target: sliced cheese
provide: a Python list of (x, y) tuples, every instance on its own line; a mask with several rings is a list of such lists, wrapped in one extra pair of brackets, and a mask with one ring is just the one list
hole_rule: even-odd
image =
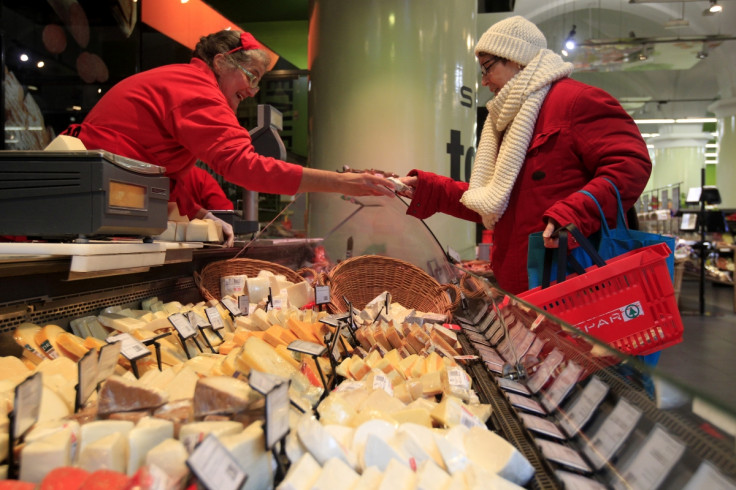
[(386, 440), (373, 434), (369, 434), (366, 440), (365, 446), (362, 452), (362, 468), (368, 468), (374, 466), (385, 472), (392, 461), (397, 462), (409, 469), (410, 467), (409, 458), (400, 447), (399, 443), (393, 438)]
[(112, 434), (117, 433), (127, 437), (127, 434), (136, 426), (133, 422), (125, 420), (97, 420), (86, 423), (81, 426), (81, 434), (79, 446), (80, 455), (83, 452), (87, 445), (91, 444)]
[(91, 443), (87, 444), (81, 452), (77, 463), (79, 467), (87, 471), (92, 472), (102, 469), (107, 469), (120, 472), (126, 472), (127, 455), (127, 449), (128, 440), (126, 434), (121, 432), (114, 432)]
[(219, 438), (228, 451), (241, 463), (248, 477), (245, 488), (260, 489), (273, 488), (273, 458), (270, 452), (265, 451), (265, 436), (260, 422), (254, 422), (239, 434), (224, 436)]
[(154, 465), (164, 471), (171, 481), (178, 485), (180, 485), (189, 473), (186, 461), (189, 455), (184, 445), (180, 441), (170, 438), (163, 441), (148, 451), (145, 457), (145, 464), (149, 466)]
[(297, 434), (300, 441), (304, 446), (321, 465), (325, 464), (332, 458), (338, 458), (349, 465), (352, 469), (356, 467), (354, 459), (324, 427), (323, 425), (312, 417), (305, 415), (299, 420), (297, 427)]
[(509, 442), (493, 432), (481, 427), (471, 427), (464, 437), (465, 450), (470, 460), (480, 467), (492, 474), (496, 474), (518, 485), (524, 485), (530, 480), (534, 473), (534, 469), (530, 462)]
[(139, 383), (136, 379), (131, 380), (121, 376), (111, 375), (103, 384), (100, 390), (98, 405), (98, 412), (102, 414), (117, 412), (138, 410), (155, 408), (165, 404), (168, 400), (168, 396), (164, 391), (157, 389), (144, 386)]
[(335, 488), (337, 483), (341, 489), (352, 489), (359, 479), (359, 475), (343, 461), (338, 458), (331, 458), (324, 466), (316, 481), (311, 486), (312, 490), (331, 490)]
[(313, 484), (319, 477), (322, 470), (320, 466), (309, 452), (303, 454), (296, 463), (292, 465), (281, 483), (277, 486), (277, 490), (310, 490)]
[(431, 460), (427, 460), (419, 464), (417, 471), (416, 490), (442, 490), (449, 489), (450, 480), (450, 476), (442, 469)]
[(209, 414), (224, 413), (236, 413), (248, 408), (252, 402), (260, 398), (258, 394), (252, 390), (248, 384), (239, 379), (226, 376), (213, 376), (205, 378), (198, 379), (194, 392), (194, 412), (196, 417)]
[(416, 475), (412, 470), (397, 459), (392, 459), (387, 466), (385, 472), (383, 479), (378, 489), (381, 490), (411, 490), (415, 488), (416, 484)]
[(48, 472), (55, 468), (69, 466), (71, 465), (72, 438), (73, 436), (71, 429), (66, 428), (50, 434), (46, 437), (24, 445), (21, 451), (20, 460), (20, 480), (33, 483), (40, 483)]
[(167, 439), (173, 438), (174, 430), (174, 425), (171, 421), (150, 417), (144, 417), (128, 434), (128, 445), (129, 449), (126, 467), (128, 476), (133, 476), (144, 463), (148, 452), (162, 442)]

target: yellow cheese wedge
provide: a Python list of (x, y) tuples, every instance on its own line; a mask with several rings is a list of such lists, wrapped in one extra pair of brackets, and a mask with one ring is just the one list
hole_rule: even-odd
[(84, 345), (84, 339), (81, 338), (73, 334), (66, 332), (59, 333), (56, 338), (56, 342), (60, 352), (72, 359), (77, 361), (83, 357), (90, 349)]
[(31, 372), (21, 359), (13, 356), (0, 357), (0, 380), (9, 380), (17, 384), (31, 374)]
[(23, 323), (17, 327), (13, 334), (13, 336), (17, 343), (26, 350), (32, 353), (36, 358), (41, 359), (46, 358), (42, 350), (35, 340), (36, 333), (40, 332), (41, 327), (32, 323)]
[(45, 325), (40, 331), (36, 332), (34, 339), (37, 345), (41, 348), (43, 353), (50, 359), (54, 359), (62, 355), (59, 350), (58, 346), (56, 342), (56, 337), (60, 334), (65, 332), (64, 329), (56, 325)]

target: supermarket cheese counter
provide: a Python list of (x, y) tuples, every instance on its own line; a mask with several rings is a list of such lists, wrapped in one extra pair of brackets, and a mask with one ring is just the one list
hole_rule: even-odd
[[(3, 355), (0, 359), (0, 451), (2, 488), (182, 488), (378, 488), (733, 488), (736, 466), (733, 439), (682, 407), (664, 409), (646, 381), (655, 378), (644, 366), (479, 278), (435, 287), (430, 276), (418, 288), (333, 273), (355, 261), (388, 260), (368, 257), (351, 258), (323, 275), (252, 257), (232, 258), (232, 250), (195, 250), (191, 259), (125, 275), (70, 280), (64, 271), (50, 272), (40, 259), (26, 267), (4, 267), (0, 320)], [(395, 261), (403, 276), (425, 274), (408, 264)]]

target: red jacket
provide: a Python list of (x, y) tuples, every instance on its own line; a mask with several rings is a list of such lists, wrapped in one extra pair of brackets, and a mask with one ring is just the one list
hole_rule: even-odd
[[(81, 125), (69, 128), (65, 133), (80, 138), (88, 149), (103, 149), (116, 154), (165, 167), (167, 175), (174, 177), (193, 166), (199, 158), (228, 181), (254, 191), (278, 194), (295, 194), (301, 181), (302, 167), (257, 154), (252, 145), (249, 132), (241, 126), (218, 86), (214, 73), (202, 60), (192, 59), (190, 64), (177, 64), (167, 65), (130, 76), (112, 87), (91, 110)], [(185, 203), (180, 195), (179, 207), (181, 214), (189, 214), (196, 204), (188, 199)]]
[[(180, 194), (187, 196), (198, 206), (207, 210), (233, 210), (234, 208), (232, 201), (228, 199), (220, 185), (211, 174), (204, 169), (195, 165), (191, 167), (191, 171), (180, 173), (177, 179), (173, 191), (175, 197)], [(187, 215), (191, 219), (196, 217), (196, 212)]]
[[(648, 182), (651, 166), (647, 148), (636, 125), (616, 100), (604, 91), (567, 78), (553, 84), (540, 110), (525, 161), (512, 190), (507, 210), (495, 226), (492, 269), (500, 287), (515, 295), (528, 289), (526, 265), (529, 233), (543, 231), (546, 218), (551, 218), (563, 225), (575, 223), (587, 237), (600, 228), (600, 214), (592, 200), (577, 191), (583, 188), (596, 196), (612, 226), (616, 211), (616, 198), (613, 189), (602, 177), (612, 180), (620, 191), (624, 209), (630, 208), (638, 198)], [(469, 184), (414, 169), (411, 173), (419, 177), (414, 197), (407, 213), (423, 220), (437, 211), (480, 223), (480, 216), (458, 202)]]

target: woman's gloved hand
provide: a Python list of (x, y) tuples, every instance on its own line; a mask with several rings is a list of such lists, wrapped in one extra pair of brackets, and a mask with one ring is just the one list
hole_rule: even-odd
[(214, 216), (211, 212), (207, 212), (204, 217), (204, 219), (209, 219), (214, 221), (220, 224), (222, 228), (224, 239), (223, 244), (227, 247), (232, 247), (234, 244), (234, 234), (232, 226), (226, 222), (221, 219)]

